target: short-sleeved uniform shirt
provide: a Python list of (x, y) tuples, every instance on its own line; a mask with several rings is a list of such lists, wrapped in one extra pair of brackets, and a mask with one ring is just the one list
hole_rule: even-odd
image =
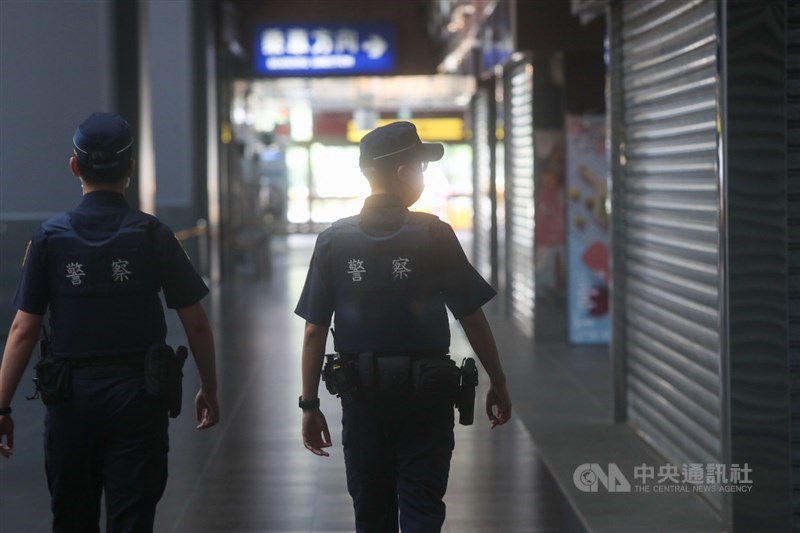
[(313, 324), (328, 326), (334, 317), (336, 349), (342, 353), (377, 352), (395, 352), (415, 350), (449, 350), (450, 338), (447, 308), (457, 320), (478, 310), (497, 293), (476, 271), (467, 259), (451, 226), (432, 215), (410, 212), (396, 195), (385, 194), (368, 197), (360, 215), (339, 221), (318, 236), (305, 284), (295, 313)]
[[(209, 291), (170, 228), (149, 215), (131, 209), (121, 193), (97, 191), (85, 195), (75, 210), (45, 223), (35, 232), (26, 252), (22, 274), (13, 303), (17, 308), (28, 313), (43, 315), (50, 309), (51, 340), (55, 356), (76, 357), (126, 354), (146, 351), (151, 345), (164, 342), (166, 327), (159, 291), (163, 290), (167, 307), (179, 309), (198, 303)], [(138, 223), (134, 229), (129, 228), (131, 221)]]

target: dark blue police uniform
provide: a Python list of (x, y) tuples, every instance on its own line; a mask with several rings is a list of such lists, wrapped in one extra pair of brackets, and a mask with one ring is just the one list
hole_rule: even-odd
[[(369, 197), (359, 215), (341, 220), (319, 235), (301, 298), (294, 312), (313, 324), (328, 325), (334, 316), (336, 350), (342, 354), (405, 354), (423, 357), (444, 357), (449, 351), (450, 337), (447, 308), (457, 320), (477, 310), (496, 294), (469, 263), (451, 227), (434, 216), (409, 211), (395, 195), (383, 194)], [(453, 447), (453, 399), (422, 399), (409, 392), (396, 398), (372, 394), (361, 395), (355, 402), (343, 406), (343, 443), (349, 492), (353, 498), (357, 531), (398, 531), (398, 509), (403, 532), (440, 531), (445, 515), (444, 497)]]
[(159, 293), (162, 289), (168, 308), (181, 308), (197, 303), (209, 292), (171, 230), (154, 217), (131, 209), (120, 193), (101, 191), (86, 193), (76, 210), (45, 222), (32, 238), (14, 303), (22, 311), (43, 316), (49, 307), (53, 355), (74, 362), (70, 398), (48, 407), (45, 422), (45, 454), (48, 483), (52, 498), (53, 531), (97, 532), (101, 491), (105, 492), (108, 531), (152, 531), (156, 504), (162, 495), (167, 479), (168, 419), (165, 404), (144, 394), (144, 353), (154, 344), (165, 343), (166, 327)]

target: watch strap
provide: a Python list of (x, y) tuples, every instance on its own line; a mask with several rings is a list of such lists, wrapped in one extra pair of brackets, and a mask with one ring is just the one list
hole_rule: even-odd
[(320, 401), (319, 397), (315, 398), (312, 400), (304, 400), (301, 394), (299, 398), (299, 407), (303, 410), (311, 410), (316, 409), (320, 407)]
[(12, 409), (10, 405), (6, 407), (0, 407), (0, 416), (10, 415), (12, 413)]

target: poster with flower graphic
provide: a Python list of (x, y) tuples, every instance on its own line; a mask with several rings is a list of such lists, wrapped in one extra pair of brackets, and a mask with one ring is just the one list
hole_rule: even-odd
[(606, 121), (605, 116), (567, 116), (567, 248), (568, 278), (567, 283), (568, 339), (573, 344), (607, 344), (610, 339), (609, 296), (609, 218), (606, 208), (608, 166), (605, 147)]

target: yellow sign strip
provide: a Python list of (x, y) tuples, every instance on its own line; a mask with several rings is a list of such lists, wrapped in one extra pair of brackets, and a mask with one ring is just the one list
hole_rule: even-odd
[[(460, 118), (417, 118), (407, 120), (416, 126), (419, 135), (423, 142), (462, 142), (464, 139), (464, 120)], [(354, 120), (348, 121), (347, 136), (348, 140), (355, 143), (360, 141), (363, 136), (372, 130), (366, 130), (357, 129)], [(376, 127), (383, 126), (399, 120), (400, 119), (379, 119)]]

